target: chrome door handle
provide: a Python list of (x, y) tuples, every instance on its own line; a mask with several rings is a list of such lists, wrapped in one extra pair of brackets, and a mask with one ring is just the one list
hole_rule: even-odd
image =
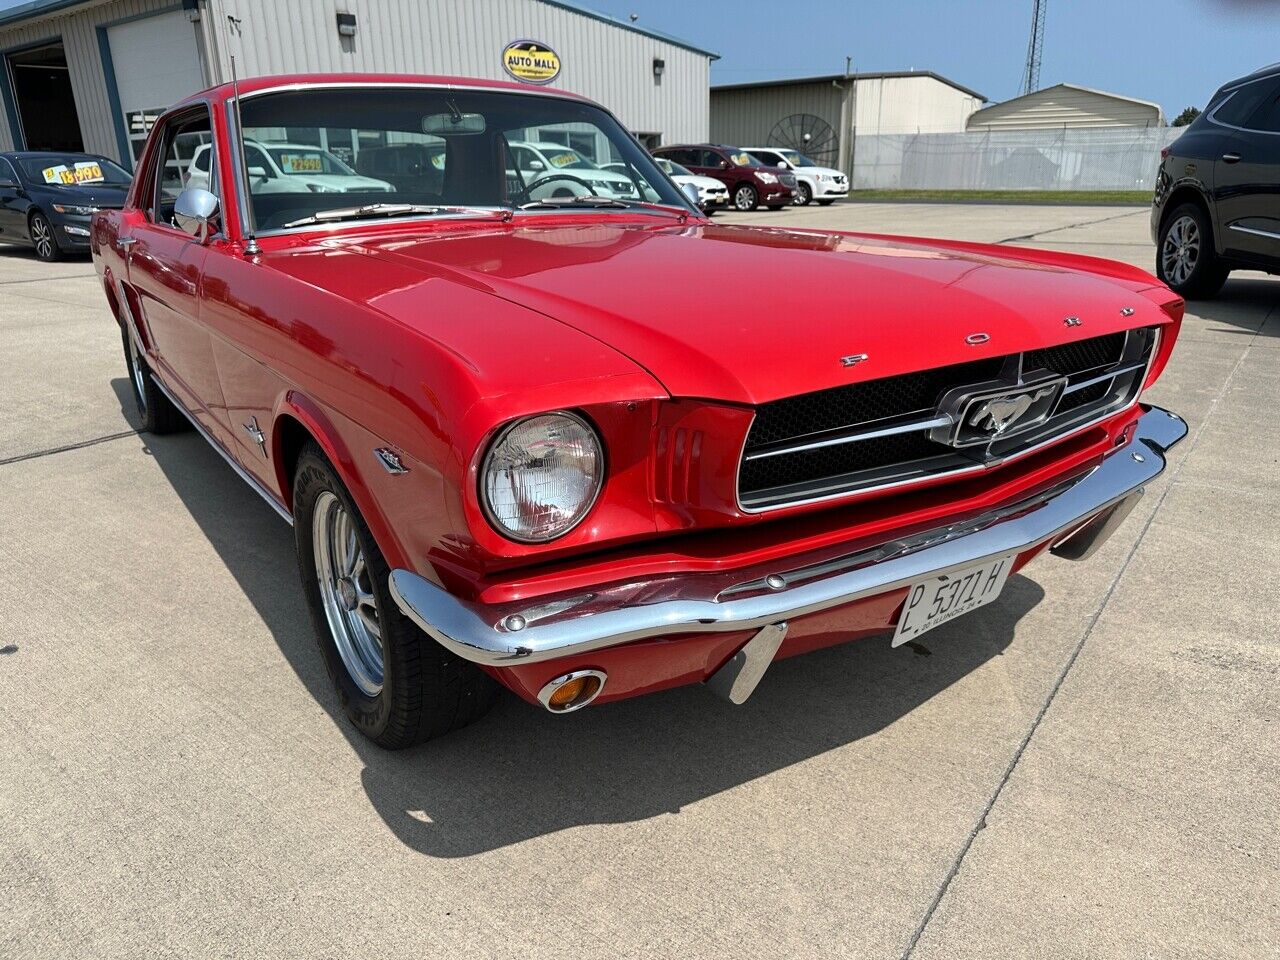
[(1221, 158), (1226, 164), (1233, 164), (1239, 162), (1241, 159), (1241, 155), (1237, 153), (1224, 153)]
[(116, 247), (121, 250), (126, 249), (138, 242), (136, 237), (127, 237), (118, 237), (115, 242)]

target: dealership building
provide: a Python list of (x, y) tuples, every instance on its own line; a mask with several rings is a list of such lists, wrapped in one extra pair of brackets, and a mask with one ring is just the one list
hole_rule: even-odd
[[(231, 79), (231, 57), (240, 77), (312, 72), (414, 73), (528, 81), (585, 95), (607, 106), (645, 145), (705, 140), (709, 132), (710, 64), (717, 54), (685, 41), (558, 0), (35, 0), (0, 11), (0, 150), (29, 149), (81, 150), (114, 158), (132, 167), (153, 121), (169, 105), (198, 90)], [(526, 70), (508, 57), (512, 50), (535, 50), (536, 67)]]

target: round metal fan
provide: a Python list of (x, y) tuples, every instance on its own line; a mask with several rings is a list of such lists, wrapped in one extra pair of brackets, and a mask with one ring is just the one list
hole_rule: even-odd
[(821, 118), (812, 114), (793, 114), (782, 119), (773, 128), (768, 139), (768, 146), (791, 148), (808, 156), (821, 164), (834, 165), (838, 158), (839, 146), (837, 138), (831, 126)]

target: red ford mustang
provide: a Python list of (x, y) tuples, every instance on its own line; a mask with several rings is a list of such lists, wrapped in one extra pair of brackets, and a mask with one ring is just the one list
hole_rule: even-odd
[[(321, 650), (347, 714), (365, 734), (389, 748), (421, 741), (480, 716), (500, 684), (555, 713), (693, 682), (742, 703), (776, 658), (880, 633), (900, 644), (998, 597), (1006, 579), (1043, 550), (1081, 560), (1116, 528), (1187, 428), (1177, 416), (1138, 402), (1170, 358), (1184, 303), (1144, 271), (1100, 259), (982, 244), (712, 224), (604, 108), (564, 92), (482, 81), (402, 76), (304, 76), (247, 81), (240, 88), (240, 123), (231, 89), (221, 86), (177, 105), (154, 126), (125, 209), (97, 214), (91, 231), (95, 264), (121, 335), (144, 427), (159, 434), (192, 424), (295, 529), (298, 561)], [(519, 162), (514, 144), (543, 144), (541, 167)]]

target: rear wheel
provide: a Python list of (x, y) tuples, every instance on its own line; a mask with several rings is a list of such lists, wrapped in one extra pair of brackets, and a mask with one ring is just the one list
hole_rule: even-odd
[(389, 592), (387, 564), (354, 502), (324, 455), (314, 443), (302, 450), (295, 475), (294, 504), (297, 558), (316, 636), (329, 674), (348, 719), (367, 737), (387, 749), (409, 747), (466, 725), (483, 715), (493, 702), (497, 685), (474, 665), (454, 655), (419, 630), (399, 610)]
[(52, 224), (43, 213), (37, 211), (31, 214), (29, 221), (29, 231), (32, 243), (38, 258), (46, 262), (53, 262), (61, 259), (62, 255)]
[(758, 192), (754, 186), (745, 183), (740, 185), (734, 190), (733, 199), (735, 208), (742, 212), (748, 212), (754, 210), (758, 204)]
[(190, 424), (185, 416), (160, 389), (153, 379), (149, 365), (127, 329), (122, 329), (123, 347), (132, 391), (142, 430), (156, 434), (164, 434), (178, 432), (189, 428)]
[(1211, 226), (1204, 211), (1197, 204), (1185, 203), (1173, 210), (1166, 218), (1161, 228), (1157, 259), (1157, 276), (1174, 291), (1187, 298), (1205, 298), (1214, 296), (1226, 281), (1229, 270), (1215, 252)]

